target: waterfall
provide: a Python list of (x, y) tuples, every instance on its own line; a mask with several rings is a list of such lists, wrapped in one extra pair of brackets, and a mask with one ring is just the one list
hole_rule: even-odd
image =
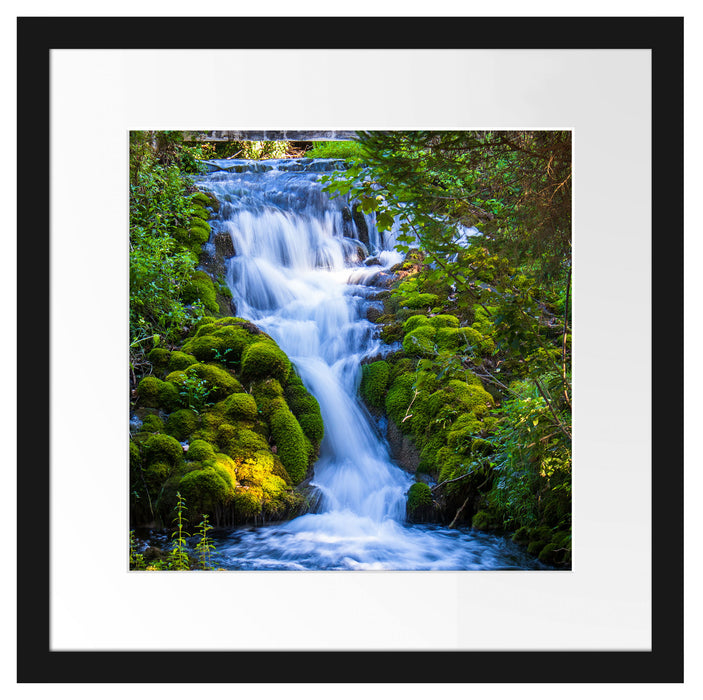
[(365, 316), (378, 289), (371, 284), (403, 259), (395, 249), (395, 231), (378, 233), (372, 215), (364, 217), (365, 231), (359, 230), (359, 216), (352, 217), (345, 197), (329, 198), (319, 182), (320, 175), (340, 166), (332, 160), (293, 159), (264, 161), (209, 161), (210, 173), (197, 178), (197, 184), (215, 194), (221, 205), (213, 232), (230, 234), (236, 255), (229, 260), (226, 278), (239, 316), (250, 320), (275, 339), (294, 364), (305, 386), (319, 401), (325, 432), (311, 484), (320, 496), (317, 510), (282, 525), (237, 530), (217, 545), (227, 568), (340, 569), (417, 569), (530, 568), (525, 562), (516, 563), (519, 552), (500, 537), (428, 526), (409, 526), (404, 522), (405, 495), (413, 479), (391, 461), (386, 443), (357, 396), (361, 361), (392, 350), (379, 341), (375, 327)]

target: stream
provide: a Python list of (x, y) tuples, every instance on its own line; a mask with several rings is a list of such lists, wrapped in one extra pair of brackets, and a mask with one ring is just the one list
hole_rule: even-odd
[(383, 431), (358, 398), (361, 361), (396, 350), (380, 341), (376, 326), (367, 319), (367, 312), (379, 290), (378, 284), (404, 256), (395, 250), (395, 231), (378, 233), (372, 215), (352, 215), (345, 197), (328, 198), (319, 181), (319, 175), (339, 167), (339, 161), (306, 158), (263, 161), (209, 161), (210, 173), (196, 177), (196, 185), (213, 193), (222, 205), (212, 221), (213, 234), (230, 233), (236, 255), (228, 260), (226, 278), (238, 316), (250, 320), (272, 337), (290, 358), (307, 389), (319, 401), (325, 432), (311, 485), (318, 497), (314, 511), (285, 523), (220, 531), (214, 536), (217, 554), (213, 564), (224, 569), (273, 570), (480, 570), (548, 568), (508, 539), (468, 528), (450, 529), (442, 526), (411, 524), (405, 521), (405, 496), (414, 479), (392, 461)]

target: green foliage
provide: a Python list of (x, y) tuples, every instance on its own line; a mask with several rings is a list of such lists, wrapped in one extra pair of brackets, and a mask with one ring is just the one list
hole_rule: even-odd
[(172, 570), (190, 570), (190, 561), (187, 550), (187, 544), (186, 539), (189, 535), (184, 528), (187, 521), (185, 514), (187, 508), (184, 500), (180, 493), (177, 493), (176, 514), (173, 521), (176, 525), (176, 529), (172, 536), (172, 546), (169, 559)]
[(357, 141), (351, 140), (346, 140), (342, 141), (317, 141), (313, 142), (313, 147), (305, 152), (305, 157), (310, 158), (360, 159), (363, 159), (363, 149)]
[(501, 418), (496, 434), (495, 469), (497, 475), (488, 498), (493, 507), (501, 516), (506, 527), (514, 528), (536, 525), (546, 517), (553, 525), (570, 526), (571, 463), (570, 412), (568, 405), (560, 404), (559, 396), (542, 395), (538, 387), (550, 387), (549, 377), (543, 377), (535, 381), (527, 380), (513, 385), (513, 393), (498, 412)]
[(208, 534), (213, 528), (209, 521), (209, 516), (203, 513), (202, 520), (198, 525), (196, 529), (196, 534), (199, 538), (195, 548), (195, 553), (199, 560), (201, 568), (207, 570), (212, 570), (212, 556), (216, 549), (213, 540)]
[(146, 569), (146, 565), (143, 554), (137, 552), (136, 547), (134, 531), (130, 529), (130, 538), (129, 542), (130, 548), (130, 556), (129, 561), (130, 569), (137, 570), (142, 570)]

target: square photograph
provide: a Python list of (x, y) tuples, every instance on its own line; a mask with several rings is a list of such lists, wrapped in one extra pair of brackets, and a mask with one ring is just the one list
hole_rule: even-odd
[(130, 570), (149, 571), (313, 570), (474, 570), (571, 570), (572, 374), (571, 286), (572, 131), (130, 131), (129, 318)]

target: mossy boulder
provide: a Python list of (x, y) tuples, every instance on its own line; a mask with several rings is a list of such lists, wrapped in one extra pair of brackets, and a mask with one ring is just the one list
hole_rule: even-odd
[(202, 302), (206, 309), (213, 312), (218, 312), (219, 308), (216, 299), (216, 290), (213, 282), (209, 275), (202, 271), (196, 271), (192, 276), (185, 288), (182, 294), (182, 299), (186, 304), (190, 304), (198, 300)]
[(154, 433), (163, 433), (165, 428), (163, 420), (160, 417), (156, 415), (150, 414), (145, 417), (142, 423), (141, 432)]
[(378, 361), (368, 364), (362, 366), (362, 374), (360, 386), (360, 394), (368, 406), (377, 410), (382, 410), (384, 406), (386, 391), (390, 377), (390, 368), (387, 362), (383, 360)]
[(174, 466), (180, 464), (183, 460), (183, 449), (179, 441), (170, 435), (157, 434), (152, 436), (145, 442), (143, 451), (145, 464), (150, 464), (158, 462), (162, 462)]
[(471, 523), (472, 527), (479, 530), (490, 530), (500, 528), (500, 523), (494, 514), (485, 510), (479, 510), (473, 517)]
[(214, 459), (215, 455), (215, 451), (211, 444), (201, 439), (195, 439), (189, 444), (187, 452), (185, 454), (186, 459), (190, 461), (204, 461), (210, 459)]
[(246, 380), (255, 380), (272, 377), (278, 380), (282, 385), (286, 384), (291, 371), (291, 364), (289, 359), (273, 341), (263, 340), (249, 345), (243, 352), (241, 363), (242, 374)]
[(413, 397), (413, 386), (416, 377), (414, 373), (405, 373), (395, 378), (386, 395), (385, 400), (385, 407), (387, 415), (403, 430), (403, 422)]
[(197, 428), (199, 424), (199, 418), (197, 413), (190, 409), (181, 409), (170, 414), (166, 422), (165, 428), (167, 433), (180, 441), (185, 441)]
[(184, 370), (185, 369), (198, 361), (196, 357), (187, 353), (180, 351), (173, 351), (168, 359), (167, 365), (170, 371)]
[(413, 522), (420, 522), (428, 520), (431, 516), (433, 505), (432, 493), (430, 488), (425, 482), (417, 482), (412, 484), (407, 494), (406, 509), (407, 519)]
[(252, 395), (244, 393), (233, 393), (223, 401), (222, 408), (225, 416), (229, 419), (235, 421), (255, 421), (258, 416), (258, 409), (256, 401)]
[(169, 382), (160, 380), (156, 377), (150, 376), (141, 380), (138, 386), (137, 391), (140, 405), (146, 407), (162, 408), (168, 412), (174, 410), (179, 406), (180, 400), (178, 393), (175, 386)]
[(305, 478), (309, 461), (311, 446), (296, 418), (282, 399), (277, 399), (270, 420), (271, 436), (277, 448), (277, 454), (294, 484), (298, 484)]
[(291, 411), (298, 421), (305, 435), (316, 449), (319, 445), (324, 435), (324, 427), (319, 405), (316, 399), (307, 390), (298, 376), (292, 372), (289, 383), (285, 390), (285, 399)]

